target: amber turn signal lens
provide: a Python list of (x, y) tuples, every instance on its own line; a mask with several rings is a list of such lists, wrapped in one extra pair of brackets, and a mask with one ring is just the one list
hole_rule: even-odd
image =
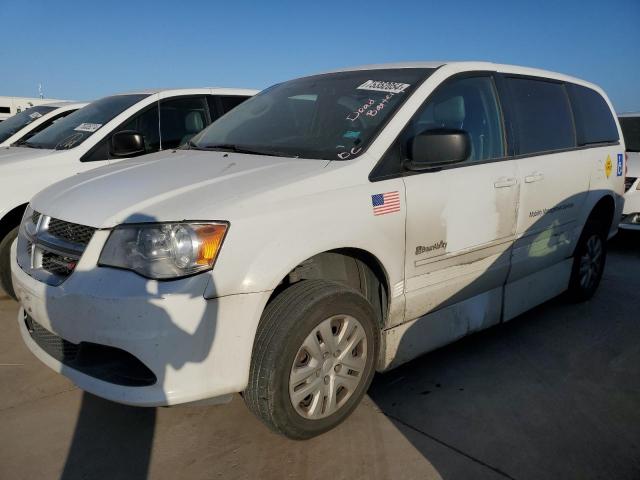
[(196, 263), (200, 265), (213, 265), (218, 254), (227, 230), (227, 225), (221, 224), (217, 224), (215, 225), (201, 225), (194, 229), (197, 236), (200, 242), (200, 246)]

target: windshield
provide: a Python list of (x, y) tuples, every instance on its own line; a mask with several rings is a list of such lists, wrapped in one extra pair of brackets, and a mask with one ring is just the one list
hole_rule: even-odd
[(3, 142), (9, 138), (20, 130), (34, 121), (40, 118), (49, 112), (57, 108), (52, 106), (34, 106), (9, 118), (0, 124), (0, 142)]
[(260, 154), (332, 160), (345, 160), (356, 157), (363, 152), (396, 110), (421, 83), (432, 73), (433, 69), (408, 68), (404, 69), (382, 69), (342, 72), (302, 78), (276, 85), (249, 99), (222, 117), (194, 138), (189, 145), (191, 149), (218, 149)]
[(134, 94), (130, 95), (118, 95), (104, 98), (91, 103), (53, 124), (49, 127), (35, 135), (22, 145), (26, 147), (63, 150), (73, 148), (79, 145), (112, 119), (136, 103), (147, 97), (149, 94)]
[(627, 151), (640, 152), (640, 116), (636, 117), (621, 117), (619, 118), (624, 138)]

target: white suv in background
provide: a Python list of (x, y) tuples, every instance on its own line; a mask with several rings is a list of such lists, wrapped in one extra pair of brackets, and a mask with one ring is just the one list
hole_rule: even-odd
[(528, 68), (475, 62), (384, 65), (343, 70), (279, 83), (245, 102), (190, 140), (189, 149), (157, 154), (67, 178), (33, 197), (12, 250), (14, 288), (22, 305), (17, 322), (26, 345), (39, 359), (89, 392), (118, 402), (143, 406), (171, 405), (204, 400), (223, 401), (241, 391), (249, 408), (271, 428), (292, 438), (307, 438), (333, 428), (354, 409), (367, 390), (375, 370), (384, 371), (470, 333), (504, 322), (565, 291), (576, 301), (592, 297), (604, 272), (607, 238), (616, 233), (622, 208), (624, 148), (617, 120), (603, 90), (573, 77)]
[(16, 97), (0, 96), (0, 123), (1, 123), (14, 115), (18, 114), (27, 109), (37, 105), (54, 103), (55, 102), (60, 102), (67, 101), (62, 99), (23, 97)]
[(110, 164), (122, 159), (179, 147), (212, 122), (255, 93), (255, 90), (220, 88), (198, 88), (190, 89), (154, 90), (114, 95), (95, 101), (62, 119), (16, 146), (0, 150), (0, 288), (13, 296), (9, 265), (9, 250), (29, 199), (40, 190), (54, 182), (83, 171)]
[(627, 169), (625, 183), (625, 203), (620, 228), (628, 230), (640, 230), (640, 112), (636, 113), (628, 113), (619, 115), (619, 120), (625, 140), (627, 159)]
[(13, 144), (19, 144), (24, 142), (34, 135), (48, 127), (60, 119), (87, 105), (87, 102), (59, 102), (34, 106), (11, 117), (0, 124), (0, 147), (7, 147)]

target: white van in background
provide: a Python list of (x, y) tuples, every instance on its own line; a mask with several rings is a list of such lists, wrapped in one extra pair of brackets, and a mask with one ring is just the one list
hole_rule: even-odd
[(63, 101), (64, 100), (52, 99), (38, 98), (20, 97), (0, 96), (0, 123), (14, 115), (34, 106), (44, 104)]
[(87, 102), (58, 102), (54, 103), (33, 106), (11, 117), (0, 124), (0, 147), (7, 147), (13, 144), (19, 145), (27, 140), (34, 135), (45, 129), (60, 119), (87, 105)]
[(625, 140), (627, 160), (627, 170), (625, 180), (625, 203), (620, 228), (627, 230), (640, 230), (640, 112), (634, 113), (625, 113), (618, 116), (619, 120)]
[(6, 293), (13, 295), (9, 267), (9, 248), (17, 233), (17, 228), (30, 198), (51, 183), (81, 172), (128, 158), (180, 146), (216, 119), (258, 91), (253, 90), (222, 88), (197, 88), (190, 89), (153, 90), (114, 95), (95, 101), (60, 120), (19, 145), (0, 150), (0, 286)]
[(118, 402), (144, 406), (171, 405), (203, 400), (222, 401), (241, 391), (249, 408), (273, 430), (293, 438), (308, 438), (332, 428), (346, 418), (364, 396), (375, 370), (384, 371), (468, 334), (505, 322), (567, 290), (573, 300), (586, 300), (595, 293), (604, 270), (608, 237), (616, 233), (622, 208), (624, 143), (611, 105), (602, 89), (582, 80), (542, 70), (480, 62), (394, 64), (353, 68), (287, 81), (264, 90), (197, 135), (187, 149), (157, 154), (65, 179), (39, 193), (31, 201), (12, 251), (13, 286), (22, 306), (17, 322), (26, 345), (40, 360), (87, 391)]

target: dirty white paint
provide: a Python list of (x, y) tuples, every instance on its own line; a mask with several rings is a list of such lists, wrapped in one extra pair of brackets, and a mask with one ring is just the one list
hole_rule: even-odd
[(474, 296), (456, 304), (382, 332), (382, 353), (378, 367), (380, 371), (396, 367), (424, 353), (435, 349), (462, 337), (471, 332), (483, 329), (500, 322), (500, 301), (502, 293), (500, 288)]

